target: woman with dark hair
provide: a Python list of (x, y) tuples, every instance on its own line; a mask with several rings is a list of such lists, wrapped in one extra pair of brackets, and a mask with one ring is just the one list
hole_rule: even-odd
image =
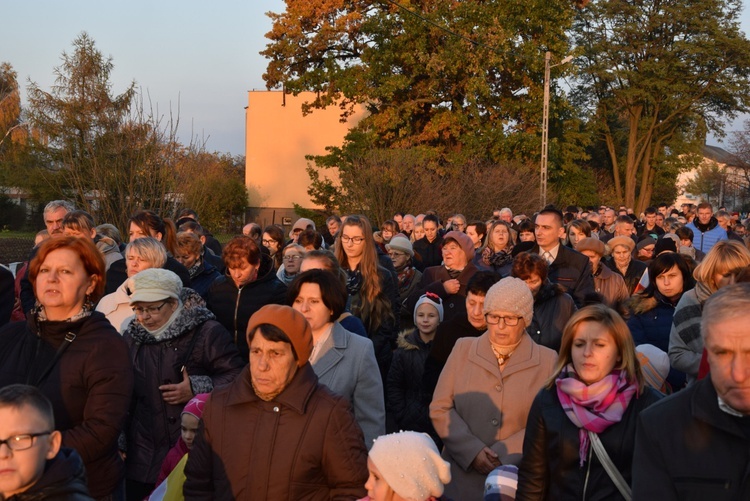
[(578, 242), (583, 239), (591, 237), (592, 231), (590, 224), (586, 220), (576, 219), (569, 223), (566, 234), (568, 247), (575, 249)]
[(536, 242), (535, 227), (534, 222), (530, 219), (526, 219), (520, 223), (517, 228), (518, 236), (518, 242)]
[(399, 306), (398, 290), (390, 272), (379, 265), (372, 229), (369, 221), (364, 215), (353, 215), (347, 217), (340, 230), (335, 245), (335, 255), (348, 277), (347, 288), (349, 299), (348, 303), (351, 313), (361, 319), (373, 344), (381, 373), (382, 381), (386, 380), (398, 331)]
[(206, 297), (207, 307), (216, 315), (216, 319), (229, 331), (237, 345), (241, 358), (246, 359), (248, 355), (248, 350), (245, 337), (247, 323), (252, 314), (266, 304), (283, 304), (286, 296), (286, 286), (276, 277), (270, 256), (262, 253), (254, 240), (250, 236), (236, 236), (224, 246), (222, 259), (227, 268), (226, 274), (216, 279), (210, 287)]
[(347, 300), (346, 288), (337, 276), (328, 271), (313, 269), (300, 274), (292, 283), (287, 294), (287, 303), (304, 316), (312, 328), (313, 346), (309, 359), (320, 383), (326, 385), (331, 391), (347, 399), (352, 405), (356, 420), (363, 432), (366, 446), (370, 447), (374, 439), (385, 432), (385, 409), (383, 383), (380, 378), (372, 342), (368, 339), (347, 331), (337, 320), (344, 311)]
[[(169, 219), (163, 219), (153, 211), (144, 210), (134, 213), (129, 220), (129, 242), (145, 237), (151, 237), (162, 243), (167, 250), (168, 257), (163, 267), (177, 274), (181, 279), (184, 287), (190, 287), (191, 283), (188, 270), (173, 257), (179, 252), (177, 245), (175, 224)], [(109, 294), (115, 291), (127, 278), (126, 264), (121, 260), (111, 264), (107, 274), (106, 288), (105, 293)]]
[[(346, 288), (348, 276), (340, 266), (338, 261), (334, 255), (330, 250), (322, 249), (306, 252), (300, 265), (300, 273), (311, 270), (318, 269), (327, 271), (332, 273), (341, 281), (342, 285)], [(361, 320), (345, 309), (338, 318), (337, 321), (348, 331), (363, 337), (368, 337), (365, 327)]]
[(501, 220), (494, 220), (488, 229), (484, 247), (477, 254), (474, 261), (478, 269), (495, 271), (503, 277), (509, 276), (512, 267), (513, 259), (511, 252), (514, 245), (513, 236), (513, 232), (509, 224)]
[[(441, 249), (443, 241), (439, 229), (440, 225), (439, 220), (434, 214), (428, 214), (423, 218), (421, 226), (424, 236), (413, 242), (413, 247), (416, 255), (421, 259), (415, 263), (416, 267), (421, 271), (432, 266), (439, 266), (442, 261)], [(417, 232), (415, 228), (415, 238)]]
[(466, 233), (471, 239), (474, 245), (474, 249), (478, 251), (482, 246), (487, 233), (487, 228), (486, 224), (480, 221), (471, 221), (466, 228)]
[(94, 305), (104, 293), (104, 258), (91, 240), (67, 235), (44, 241), (29, 267), (29, 279), (38, 301), (26, 321), (8, 324), (0, 330), (0, 387), (20, 383), (35, 385), (52, 402), (56, 428), (62, 432), (62, 445), (76, 450), (82, 457), (87, 473), (91, 495), (95, 498), (124, 499), (124, 464), (118, 452), (117, 441), (125, 421), (133, 390), (133, 370), (126, 344), (102, 313), (94, 311)]
[(526, 331), (536, 343), (559, 352), (563, 330), (567, 322), (576, 310), (575, 303), (571, 296), (567, 294), (562, 286), (550, 282), (548, 278), (548, 264), (540, 255), (522, 252), (515, 257), (512, 269), (511, 275), (524, 281), (530, 289), (534, 298), (534, 314), (531, 322)]
[(393, 220), (386, 220), (381, 226), (379, 231), (374, 232), (373, 237), (378, 246), (383, 253), (387, 253), (386, 245), (390, 242), (393, 237), (400, 232), (400, 228), (397, 222)]
[[(629, 307), (631, 315), (627, 323), (636, 346), (649, 343), (667, 353), (669, 349), (669, 338), (676, 306), (684, 293), (694, 287), (695, 282), (688, 264), (682, 255), (672, 252), (665, 252), (656, 257), (649, 265), (648, 269), (649, 277), (657, 277), (649, 281), (648, 287), (643, 291), (633, 296), (629, 303)], [(671, 367), (667, 381), (671, 387), (676, 390), (684, 386), (686, 381), (685, 374)]]
[[(533, 401), (526, 425), (516, 500), (608, 499), (631, 499), (623, 493), (629, 490), (637, 420), (640, 412), (660, 399), (659, 393), (644, 384), (644, 379), (629, 330), (619, 314), (603, 304), (584, 307), (571, 318), (564, 331), (560, 353), (552, 376)], [(611, 473), (604, 465), (603, 454), (609, 457), (614, 467)]]
[(273, 259), (274, 270), (278, 270), (282, 264), (282, 259), (283, 255), (281, 251), (284, 247), (286, 239), (282, 229), (275, 225), (269, 225), (264, 230), (262, 236), (262, 245), (268, 249), (270, 255)]

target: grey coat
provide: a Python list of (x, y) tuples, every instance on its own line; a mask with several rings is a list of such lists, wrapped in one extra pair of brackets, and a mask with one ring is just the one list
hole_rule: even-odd
[(339, 322), (334, 322), (331, 334), (321, 347), (321, 354), (312, 366), (320, 384), (327, 386), (332, 392), (347, 399), (353, 407), (356, 420), (363, 432), (366, 444), (369, 449), (374, 439), (385, 433), (385, 409), (383, 385), (371, 340), (347, 331)]

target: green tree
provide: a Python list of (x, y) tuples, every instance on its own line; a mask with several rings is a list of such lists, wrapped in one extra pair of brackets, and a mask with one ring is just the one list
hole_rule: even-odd
[(232, 233), (241, 229), (245, 209), (248, 204), (248, 193), (244, 181), (245, 160), (243, 156), (233, 157), (227, 154), (209, 153), (197, 148), (193, 148), (184, 151), (176, 170), (176, 183), (179, 187), (183, 206), (193, 208), (200, 216), (201, 224), (215, 232)]
[[(569, 52), (566, 30), (571, 26), (574, 9), (571, 3), (534, 0), (527, 2), (506, 2), (417, 0), (402, 3), (411, 13), (389, 1), (357, 0), (287, 0), (285, 13), (271, 15), (274, 29), (266, 35), (270, 42), (263, 54), (270, 60), (264, 77), (269, 88), (282, 86), (288, 92), (314, 91), (316, 98), (302, 106), (305, 113), (331, 105), (339, 105), (345, 120), (359, 104), (370, 113), (347, 135), (347, 144), (340, 155), (331, 156), (323, 166), (344, 169), (370, 149), (416, 149), (428, 161), (418, 174), (459, 172), (464, 164), (473, 162), (508, 163), (507, 158), (522, 163), (540, 158), (544, 55), (547, 49), (560, 56)], [(550, 151), (550, 167), (571, 168), (583, 154), (574, 134), (578, 126), (575, 114), (562, 96), (553, 97), (550, 137), (559, 138)], [(554, 69), (559, 75), (566, 66)]]
[(581, 70), (575, 101), (589, 111), (591, 131), (605, 146), (611, 166), (616, 197), (639, 212), (651, 203), (655, 183), (673, 183), (676, 172), (668, 169), (677, 164), (678, 155), (699, 152), (709, 130), (721, 135), (722, 120), (748, 110), (750, 103), (750, 43), (740, 29), (739, 17), (742, 7), (741, 0), (603, 0), (590, 3), (577, 17), (573, 32), (580, 56), (577, 60)]
[(133, 82), (119, 95), (113, 94), (110, 79), (114, 66), (111, 58), (105, 58), (95, 45), (95, 41), (84, 32), (74, 40), (72, 53), (62, 53), (62, 64), (55, 69), (56, 81), (49, 93), (31, 81), (28, 88), (29, 103), (28, 114), (29, 120), (38, 137), (32, 144), (40, 167), (30, 173), (36, 178), (42, 179), (54, 190), (57, 197), (73, 198), (80, 207), (97, 216), (99, 220), (114, 223), (124, 232), (130, 214), (140, 208), (152, 209), (162, 214), (169, 214), (176, 203), (173, 193), (173, 171), (181, 146), (176, 140), (177, 121), (164, 120), (146, 108)]

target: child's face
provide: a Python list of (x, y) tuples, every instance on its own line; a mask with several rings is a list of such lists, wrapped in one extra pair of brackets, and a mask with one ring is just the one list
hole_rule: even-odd
[(54, 458), (59, 450), (61, 441), (61, 436), (59, 432), (51, 430), (50, 426), (39, 412), (29, 406), (25, 405), (19, 408), (6, 406), (0, 408), (0, 440), (6, 440), (17, 436), (50, 432), (32, 439), (30, 448), (23, 450), (11, 450), (7, 443), (1, 443), (0, 448), (0, 497), (7, 498), (27, 490), (41, 478), (45, 468), (46, 460)]
[(190, 414), (183, 413), (181, 417), (181, 435), (182, 439), (185, 443), (187, 445), (188, 449), (192, 449), (193, 444), (194, 440), (199, 424), (199, 420), (194, 416)]
[(424, 335), (431, 335), (435, 333), (439, 323), (439, 313), (435, 307), (427, 303), (423, 303), (416, 310), (416, 325), (420, 333)]

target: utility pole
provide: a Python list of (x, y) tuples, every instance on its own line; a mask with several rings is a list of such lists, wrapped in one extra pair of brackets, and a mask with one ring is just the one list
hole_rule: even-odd
[(541, 165), (540, 188), (540, 208), (547, 206), (547, 173), (548, 151), (549, 110), (550, 88), (550, 72), (551, 68), (570, 62), (574, 56), (568, 56), (555, 65), (550, 65), (551, 57), (551, 52), (547, 51), (545, 55), (544, 92), (543, 105), (542, 144)]

